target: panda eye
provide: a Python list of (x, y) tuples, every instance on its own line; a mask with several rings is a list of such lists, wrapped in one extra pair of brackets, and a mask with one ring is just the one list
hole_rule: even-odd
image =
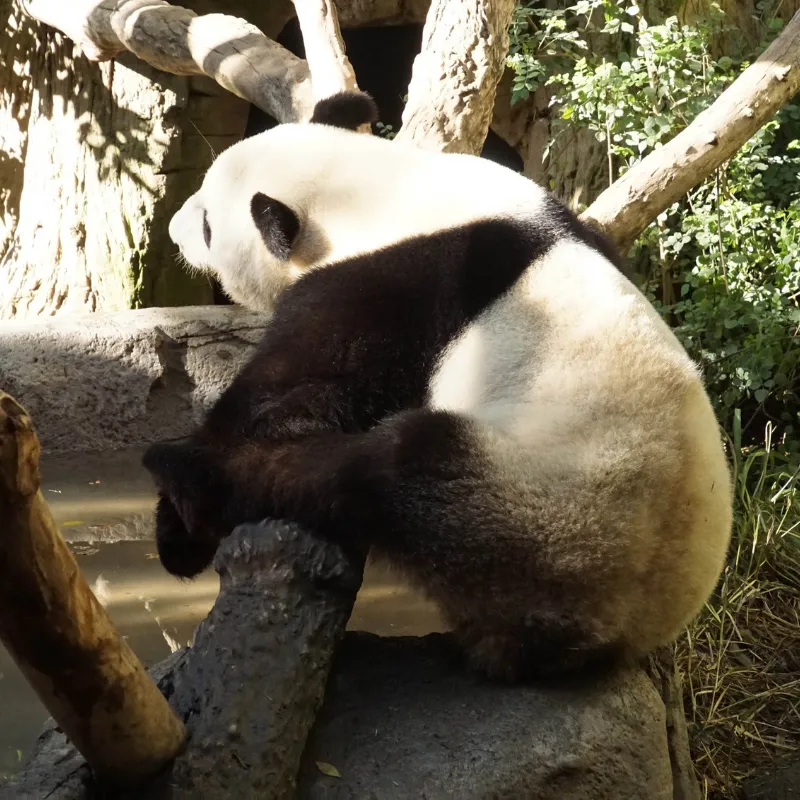
[(206, 247), (210, 249), (211, 237), (211, 229), (207, 217), (207, 213), (205, 209), (203, 212), (203, 236)]

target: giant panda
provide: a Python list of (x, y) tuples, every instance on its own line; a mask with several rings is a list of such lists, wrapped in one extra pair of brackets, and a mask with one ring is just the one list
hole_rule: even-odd
[(192, 577), (208, 566), (220, 541), (238, 524), (270, 517), (291, 520), (354, 551), (369, 548), (437, 601), (474, 668), (492, 678), (511, 681), (548, 677), (637, 659), (676, 637), (707, 600), (721, 571), (732, 525), (732, 491), (720, 432), (697, 369), (658, 314), (618, 268), (612, 248), (537, 185), (505, 168), (474, 156), (430, 152), (354, 131), (376, 114), (368, 96), (345, 92), (318, 104), (309, 123), (284, 124), (232, 146), (213, 162), (200, 188), (171, 219), (170, 235), (191, 267), (214, 274), (235, 302), (272, 313), (262, 344), (189, 439), (152, 445), (143, 458), (158, 487), (157, 546), (163, 566), (177, 576)]

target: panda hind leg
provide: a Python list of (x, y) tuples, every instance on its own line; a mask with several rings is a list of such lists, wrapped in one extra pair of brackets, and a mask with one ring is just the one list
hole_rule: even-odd
[(380, 509), (375, 524), (370, 525), (373, 550), (411, 577), (441, 607), (473, 667), (489, 677), (509, 682), (558, 676), (617, 664), (624, 654), (615, 637), (607, 635), (585, 611), (594, 602), (587, 595), (586, 575), (579, 572), (556, 580), (552, 569), (554, 554), (546, 545), (549, 533), (537, 527), (537, 500), (542, 494), (499, 473), (486, 448), (514, 447), (462, 415), (442, 411), (412, 410), (387, 421), (369, 434), (388, 447), (382, 451), (392, 466), (371, 473), (384, 476), (368, 500), (373, 509)]

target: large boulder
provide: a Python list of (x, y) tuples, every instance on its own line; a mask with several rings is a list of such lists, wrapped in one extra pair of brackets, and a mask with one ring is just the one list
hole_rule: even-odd
[[(296, 797), (300, 800), (383, 800), (387, 798), (549, 800), (688, 800), (700, 796), (690, 790), (692, 775), (678, 774), (670, 746), (667, 714), (658, 690), (644, 670), (633, 669), (590, 683), (541, 684), (524, 687), (503, 686), (480, 680), (463, 667), (448, 634), (393, 638), (348, 631), (339, 650), (323, 704), (303, 758)], [(90, 772), (66, 739), (49, 724), (24, 771), (0, 796), (29, 800), (46, 796), (53, 800), (87, 800), (94, 795)], [(185, 650), (154, 669), (168, 697), (187, 655)], [(137, 796), (155, 800), (187, 796), (174, 783), (169, 790), (150, 788)], [(228, 796), (247, 798), (257, 796), (244, 791), (232, 779)], [(253, 742), (243, 741), (238, 730), (234, 750), (252, 752)], [(247, 783), (246, 773), (259, 767), (251, 761), (241, 763), (243, 784)], [(191, 735), (194, 719), (189, 715), (186, 722)], [(219, 730), (220, 742), (228, 739), (226, 731)], [(203, 771), (195, 756), (194, 769)], [(189, 709), (178, 707), (185, 719)]]
[(0, 386), (31, 412), (46, 453), (113, 449), (185, 435), (236, 374), (262, 335), (268, 317), (231, 306), (204, 307), (162, 308), (99, 314), (78, 314), (44, 319), (0, 322)]

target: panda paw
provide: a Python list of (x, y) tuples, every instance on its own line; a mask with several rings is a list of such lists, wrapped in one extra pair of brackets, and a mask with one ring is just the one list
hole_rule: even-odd
[(162, 565), (171, 575), (183, 578), (193, 578), (207, 568), (213, 559), (221, 539), (202, 531), (189, 533), (182, 518), (169, 498), (160, 495), (156, 508), (156, 540), (158, 555)]
[(153, 477), (158, 489), (159, 497), (156, 509), (156, 539), (159, 556), (165, 569), (172, 574), (182, 577), (193, 577), (205, 569), (212, 561), (219, 542), (230, 531), (226, 524), (224, 511), (230, 496), (222, 470), (216, 464), (220, 458), (191, 440), (155, 444), (146, 451), (143, 458), (143, 464)]

